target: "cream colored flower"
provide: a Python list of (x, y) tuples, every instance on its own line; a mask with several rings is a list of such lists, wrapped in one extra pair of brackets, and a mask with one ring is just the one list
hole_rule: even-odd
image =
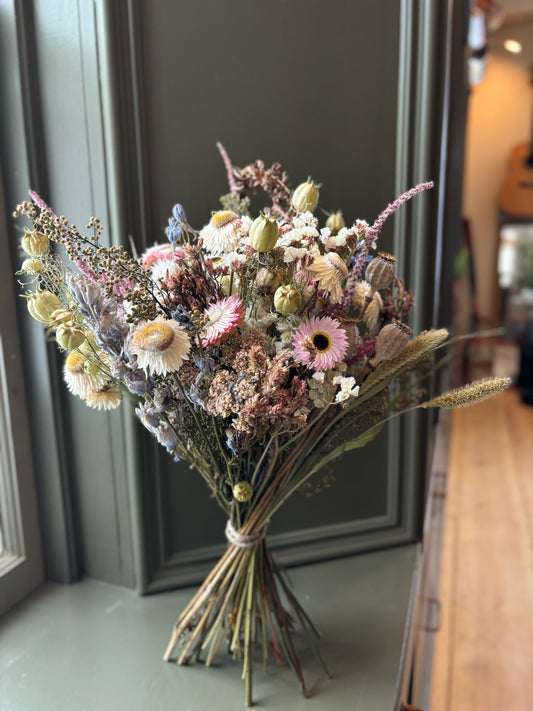
[[(381, 295), (377, 292), (375, 292), (371, 301), (363, 315), (363, 320), (369, 329), (373, 329), (377, 322), (383, 303)], [(370, 284), (365, 281), (360, 281), (357, 284), (352, 297), (352, 303), (357, 309), (362, 309), (365, 303), (365, 299), (371, 288)]]
[(117, 408), (122, 400), (122, 396), (119, 390), (112, 384), (107, 384), (100, 390), (91, 392), (84, 398), (88, 406), (100, 410), (111, 410)]
[(318, 288), (329, 291), (331, 298), (331, 302), (338, 303), (342, 301), (342, 284), (344, 280), (348, 275), (348, 268), (338, 254), (332, 252), (320, 256), (316, 256), (313, 263), (308, 267), (308, 271), (312, 274), (313, 278), (318, 282)]
[(223, 253), (233, 250), (237, 245), (241, 238), (237, 225), (239, 218), (237, 214), (231, 211), (218, 211), (213, 214), (210, 221), (201, 231), (199, 236), (203, 241), (203, 246), (206, 252), (217, 255)]
[(131, 350), (137, 357), (138, 365), (146, 371), (155, 374), (165, 375), (169, 372), (177, 371), (181, 366), (184, 360), (188, 360), (188, 355), (191, 345), (187, 333), (174, 321), (160, 316), (152, 321), (141, 322), (135, 329), (131, 337)]
[(79, 397), (84, 398), (90, 393), (102, 389), (106, 383), (104, 376), (100, 374), (90, 374), (85, 371), (88, 359), (86, 355), (77, 351), (72, 351), (66, 358), (63, 371), (64, 375), (64, 379), (70, 392)]
[(357, 397), (359, 393), (359, 387), (356, 383), (355, 378), (351, 376), (349, 377), (337, 376), (333, 378), (333, 385), (339, 385), (340, 387), (335, 397), (335, 402), (339, 403), (343, 402), (352, 397)]
[(283, 255), (283, 259), (284, 263), (292, 263), (292, 262), (302, 258), (310, 252), (306, 248), (290, 247), (285, 247)]

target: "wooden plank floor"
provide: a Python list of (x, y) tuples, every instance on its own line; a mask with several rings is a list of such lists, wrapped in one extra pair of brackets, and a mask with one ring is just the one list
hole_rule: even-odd
[(446, 508), (440, 582), (441, 626), (436, 638), (430, 711), (533, 711), (533, 407), (522, 404), (517, 389), (512, 389), (491, 400), (453, 413)]

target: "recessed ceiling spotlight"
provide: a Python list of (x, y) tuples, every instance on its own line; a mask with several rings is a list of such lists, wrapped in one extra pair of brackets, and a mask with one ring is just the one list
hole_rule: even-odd
[(504, 48), (508, 51), (514, 54), (518, 54), (522, 52), (522, 47), (521, 43), (516, 40), (512, 39), (506, 39), (503, 43)]

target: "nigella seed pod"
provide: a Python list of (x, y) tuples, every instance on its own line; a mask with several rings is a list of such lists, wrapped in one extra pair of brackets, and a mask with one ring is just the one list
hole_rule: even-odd
[(408, 326), (397, 320), (385, 325), (380, 331), (376, 339), (375, 346), (375, 362), (391, 360), (401, 353), (407, 344), (413, 332)]
[(44, 266), (42, 261), (38, 259), (34, 258), (24, 260), (21, 266), (21, 271), (27, 274), (38, 274), (42, 272)]
[(85, 340), (85, 333), (77, 324), (72, 321), (67, 321), (59, 325), (56, 331), (56, 340), (59, 345), (66, 350), (70, 351), (80, 347)]
[(345, 225), (345, 223), (341, 211), (336, 213), (332, 213), (328, 218), (326, 222), (326, 227), (330, 229), (331, 235), (335, 236)]
[(44, 324), (48, 324), (52, 314), (55, 310), (62, 308), (62, 305), (57, 296), (50, 292), (45, 290), (43, 291), (38, 291), (34, 294), (30, 295), (27, 303), (28, 309), (33, 318)]
[(272, 250), (275, 246), (279, 236), (279, 227), (276, 220), (267, 216), (261, 215), (252, 223), (249, 234), (250, 240), (250, 244), (257, 252), (267, 252)]
[(53, 311), (50, 317), (49, 321), (49, 325), (53, 328), (57, 328), (61, 324), (72, 320), (72, 312), (66, 309), (60, 308)]
[(253, 489), (250, 483), (245, 481), (241, 481), (236, 484), (233, 488), (232, 492), (235, 499), (240, 502), (243, 503), (247, 501), (252, 497), (253, 493)]
[(36, 231), (28, 232), (22, 237), (21, 242), (22, 247), (27, 254), (32, 257), (37, 257), (47, 252), (49, 248), (49, 240), (45, 235)]
[(314, 211), (318, 203), (319, 193), (319, 188), (311, 181), (307, 181), (307, 182), (300, 184), (295, 190), (292, 197), (292, 205), (297, 212)]
[(377, 256), (373, 258), (367, 267), (365, 277), (366, 280), (374, 290), (379, 290), (388, 287), (394, 278), (396, 258), (388, 253), (383, 252), (379, 252)]
[(281, 284), (281, 277), (272, 269), (263, 266), (258, 272), (256, 276), (256, 282), (258, 290), (266, 294), (273, 294)]
[(289, 285), (284, 285), (279, 287), (274, 294), (274, 306), (278, 312), (284, 315), (295, 314), (301, 309), (302, 303), (302, 295), (296, 287)]

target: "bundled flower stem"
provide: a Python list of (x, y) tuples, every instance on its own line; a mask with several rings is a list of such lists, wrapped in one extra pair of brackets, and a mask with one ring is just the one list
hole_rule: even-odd
[[(268, 524), (279, 508), (314, 475), (345, 452), (367, 445), (393, 416), (420, 407), (453, 407), (479, 400), (507, 386), (507, 381), (477, 383), (428, 400), (422, 385), (432, 369), (432, 354), (448, 342), (447, 330), (431, 330), (415, 336), (405, 322), (415, 300), (396, 273), (396, 258), (381, 252), (371, 255), (384, 221), (405, 202), (432, 185), (424, 182), (393, 201), (371, 225), (361, 219), (346, 227), (338, 214), (322, 228), (313, 213), (319, 200), (319, 186), (309, 179), (292, 192), (286, 173), (278, 163), (267, 170), (261, 160), (242, 169), (233, 167), (225, 149), (219, 145), (232, 191), (200, 232), (190, 226), (183, 206), (175, 204), (166, 231), (167, 243), (154, 245), (141, 256), (101, 244), (102, 226), (97, 218), (90, 218), (87, 237), (34, 194), (16, 209), (33, 223), (20, 242), (26, 256), (20, 273), (29, 310), (64, 353), (64, 376), (68, 389), (94, 409), (113, 410), (125, 396), (133, 401), (139, 421), (175, 459), (187, 461), (203, 478), (210, 493), (227, 515), (228, 548), (176, 622), (164, 658), (184, 665), (201, 658), (208, 667), (223, 643), (243, 665), (246, 704), (251, 706), (253, 666), (258, 649), (265, 667), (269, 656), (293, 667), (306, 697), (304, 676), (293, 641), (294, 628), (301, 627), (327, 674), (318, 646), (318, 633), (297, 600), (265, 540)], [(248, 195), (262, 188), (270, 202), (254, 220), (248, 216)], [(55, 243), (64, 247), (66, 259), (54, 251)]]

